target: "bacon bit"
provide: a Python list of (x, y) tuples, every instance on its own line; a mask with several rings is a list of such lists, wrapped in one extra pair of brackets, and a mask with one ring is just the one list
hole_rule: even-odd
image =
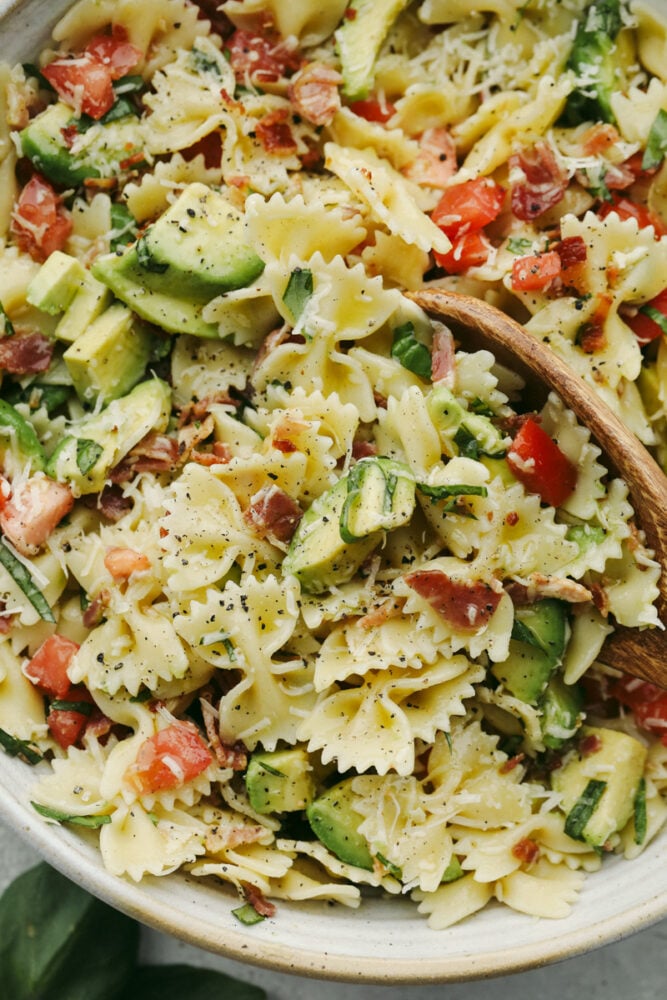
[(70, 124), (61, 128), (60, 132), (63, 138), (65, 145), (70, 150), (79, 135), (79, 131), (76, 124)]
[(114, 484), (122, 484), (132, 479), (137, 475), (144, 472), (160, 473), (173, 471), (178, 462), (178, 442), (167, 435), (151, 432), (144, 437), (116, 467), (110, 471), (109, 477)]
[(593, 603), (595, 607), (604, 617), (608, 616), (610, 608), (609, 599), (606, 589), (601, 583), (592, 583), (590, 587)]
[(82, 620), (85, 627), (91, 629), (100, 624), (104, 617), (104, 611), (108, 608), (111, 597), (110, 591), (103, 589), (98, 593), (85, 610), (82, 616)]
[(299, 158), (303, 168), (306, 170), (313, 170), (323, 162), (323, 154), (321, 149), (313, 139), (307, 134), (302, 137), (302, 142), (308, 147), (306, 152), (299, 153)]
[(276, 910), (275, 905), (269, 901), (257, 887), (242, 881), (240, 885), (243, 891), (246, 902), (250, 904), (259, 915), (266, 917), (274, 917)]
[(144, 153), (140, 151), (136, 151), (129, 156), (120, 161), (119, 164), (120, 169), (125, 171), (130, 169), (134, 166), (138, 165), (144, 162), (145, 157)]
[(352, 21), (356, 19), (357, 15), (357, 10), (352, 7), (347, 7), (344, 12), (344, 16), (346, 20)]
[(402, 615), (406, 598), (389, 598), (378, 605), (356, 621), (357, 626), (365, 630), (369, 630), (381, 625), (388, 620)]
[(286, 75), (287, 70), (297, 70), (299, 63), (299, 59), (294, 42), (288, 42), (281, 40), (278, 34), (267, 30), (263, 35), (255, 34), (238, 28), (229, 39), (227, 45), (231, 65), (238, 83), (247, 86), (249, 82), (258, 86), (269, 83), (274, 83)]
[(242, 825), (228, 829), (217, 825), (209, 829), (205, 837), (205, 846), (208, 853), (220, 853), (244, 844), (256, 843), (266, 835), (266, 828), (259, 825), (252, 826)]
[(209, 414), (204, 420), (186, 425), (181, 428), (178, 433), (178, 450), (179, 460), (183, 463), (188, 461), (194, 449), (202, 442), (212, 435), (215, 429), (215, 423), (213, 417)]
[(274, 484), (262, 488), (251, 497), (250, 505), (244, 513), (244, 520), (256, 533), (274, 543), (285, 544), (290, 542), (303, 515), (301, 507), (284, 491)]
[(584, 757), (590, 756), (598, 752), (602, 749), (603, 743), (600, 737), (596, 734), (588, 734), (579, 741), (578, 748), (579, 754)]
[(4, 600), (0, 600), (0, 634), (4, 635), (8, 634), (11, 630), (16, 616), (11, 613), (6, 615), (6, 604)]
[(290, 333), (289, 328), (284, 325), (270, 332), (262, 341), (255, 357), (252, 368), (251, 379), (252, 377), (275, 348), (290, 340)]
[(297, 446), (293, 442), (286, 439), (278, 439), (274, 438), (271, 443), (274, 448), (286, 454), (292, 453), (298, 450)]
[(3, 502), (0, 511), (0, 527), (4, 534), (20, 553), (26, 556), (34, 556), (50, 536), (57, 525), (73, 507), (74, 498), (69, 486), (57, 482), (41, 473), (26, 480), (15, 489), (10, 499)]
[(584, 154), (588, 156), (593, 156), (601, 153), (608, 149), (619, 141), (621, 137), (618, 131), (612, 124), (604, 123), (598, 123), (587, 129), (581, 137), (582, 147)]
[(280, 419), (277, 424), (273, 427), (270, 439), (270, 446), (285, 454), (289, 454), (299, 450), (298, 440), (308, 429), (308, 424), (292, 416), (287, 412)]
[(516, 512), (512, 511), (506, 515), (505, 522), (508, 526), (513, 527), (519, 522), (519, 516)]
[(105, 192), (114, 191), (118, 186), (118, 177), (100, 178), (94, 178), (84, 178), (83, 184), (87, 191), (98, 191)]
[(357, 461), (363, 458), (374, 456), (378, 454), (378, 450), (377, 445), (373, 442), (357, 439), (355, 439), (352, 444), (352, 459)]
[(568, 177), (557, 161), (554, 150), (548, 142), (541, 140), (529, 147), (509, 157), (510, 178), (520, 175), (521, 179), (511, 183), (511, 199), (512, 211), (516, 218), (526, 221), (533, 220), (561, 201), (568, 186)]
[(382, 394), (374, 390), (373, 395), (375, 405), (380, 409), (386, 409), (388, 405), (388, 398)]
[(109, 718), (95, 705), (92, 715), (87, 719), (87, 723), (85, 727), (85, 733), (91, 735), (99, 740), (103, 740), (112, 730), (116, 724)]
[(533, 411), (520, 414), (513, 414), (509, 416), (495, 418), (494, 422), (499, 429), (505, 434), (514, 437), (523, 426), (526, 421), (529, 419), (540, 425), (541, 421), (541, 416), (536, 412)]
[(499, 773), (504, 774), (511, 773), (518, 765), (522, 763), (525, 758), (525, 754), (521, 752), (507, 759), (499, 768)]
[(219, 765), (224, 768), (230, 768), (236, 771), (244, 771), (247, 766), (247, 750), (243, 743), (239, 741), (232, 745), (224, 744), (221, 739), (218, 728), (219, 713), (205, 697), (200, 697), (200, 704), (202, 712), (202, 716), (208, 741)]
[(468, 632), (476, 631), (486, 625), (498, 606), (504, 591), (497, 580), (493, 580), (489, 583), (479, 580), (454, 580), (441, 570), (417, 570), (408, 574), (404, 578), (406, 583), (431, 605), (430, 606), (453, 628)]
[(250, 188), (250, 183), (251, 179), (249, 175), (244, 175), (241, 174), (237, 175), (225, 176), (225, 183), (240, 190), (246, 190)]
[(288, 123), (289, 111), (285, 108), (280, 108), (267, 114), (256, 123), (255, 130), (257, 137), (266, 151), (269, 155), (282, 156), (291, 155), (297, 153), (298, 147)]
[(342, 81), (342, 76), (333, 68), (322, 62), (314, 61), (305, 65), (290, 81), (288, 88), (288, 96), (292, 103), (296, 112), (307, 121), (317, 126), (329, 125), (342, 105), (338, 88)]
[(147, 571), (151, 565), (150, 561), (146, 555), (130, 548), (114, 547), (108, 549), (104, 559), (104, 565), (114, 580), (118, 582), (129, 579), (132, 574)]
[(455, 350), (455, 343), (453, 335), (449, 328), (442, 323), (434, 322), (433, 326), (434, 330), (432, 342), (431, 356), (432, 364), (432, 384), (441, 384), (452, 390), (454, 389), (456, 377)]
[(566, 601), (570, 603), (584, 603), (592, 600), (592, 595), (589, 589), (581, 584), (567, 578), (562, 578), (536, 573), (529, 575), (527, 584), (511, 581), (505, 584), (505, 590), (515, 604), (531, 604), (544, 598), (551, 597)]
[(533, 864), (538, 858), (540, 854), (540, 849), (538, 844), (533, 840), (529, 838), (523, 838), (514, 845), (511, 850), (512, 855), (524, 864), (529, 865)]
[(590, 319), (582, 325), (577, 335), (577, 342), (583, 351), (588, 354), (593, 354), (603, 349), (607, 342), (604, 326), (612, 301), (611, 295), (599, 294), (597, 298), (598, 302), (594, 313)]
[(118, 487), (112, 486), (110, 487), (105, 487), (102, 492), (98, 495), (98, 508), (104, 517), (113, 523), (117, 523), (128, 513), (133, 509), (133, 502), (129, 497), (125, 497)]
[(444, 189), (448, 187), (449, 183), (457, 168), (456, 146), (448, 130), (444, 128), (430, 128), (423, 133), (419, 140), (420, 150), (415, 160), (402, 170), (402, 174), (412, 181), (420, 185), (437, 189)]
[(554, 248), (561, 260), (561, 278), (564, 288), (573, 288), (580, 294), (584, 294), (586, 290), (584, 278), (584, 265), (587, 259), (587, 245), (581, 236), (563, 238)]
[(30, 334), (18, 334), (0, 339), (0, 368), (9, 373), (19, 375), (36, 374), (46, 371), (50, 365), (54, 347), (54, 343), (38, 331)]
[(209, 415), (212, 404), (224, 404), (228, 405), (234, 402), (227, 393), (221, 392), (190, 403), (180, 409), (178, 419), (178, 425), (179, 429), (188, 424), (204, 420)]

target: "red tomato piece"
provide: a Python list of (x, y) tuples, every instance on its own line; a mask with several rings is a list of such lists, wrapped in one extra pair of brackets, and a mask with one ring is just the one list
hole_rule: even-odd
[(10, 499), (5, 503), (0, 511), (0, 528), (22, 555), (35, 555), (62, 519), (72, 508), (74, 500), (70, 487), (40, 474), (23, 481), (14, 491)]
[(545, 503), (557, 507), (563, 504), (575, 489), (577, 480), (577, 469), (549, 436), (532, 418), (528, 418), (521, 426), (507, 454), (507, 462), (516, 478), (521, 482), (528, 491), (539, 495)]
[(406, 575), (405, 582), (432, 606), (434, 610), (455, 629), (468, 632), (477, 630), (486, 624), (495, 611), (502, 596), (502, 589), (495, 590), (490, 584), (480, 580), (454, 580), (441, 570), (417, 570)]
[(667, 691), (653, 684), (628, 676), (624, 676), (614, 683), (610, 690), (610, 694), (627, 707), (631, 709), (639, 726), (661, 737), (661, 741), (667, 746)]
[(513, 262), (511, 280), (512, 288), (517, 291), (543, 291), (549, 288), (552, 284), (561, 275), (561, 258), (555, 250), (518, 258)]
[(510, 176), (521, 176), (520, 180), (511, 184), (511, 202), (513, 214), (520, 220), (533, 220), (561, 201), (568, 186), (568, 178), (566, 173), (558, 163), (553, 147), (547, 142), (543, 140), (509, 157)]
[(70, 688), (64, 701), (73, 704), (81, 704), (83, 708), (90, 704), (90, 710), (79, 711), (73, 708), (57, 708), (52, 704), (47, 715), (47, 724), (51, 734), (61, 748), (66, 749), (78, 743), (86, 728), (94, 707), (93, 699), (85, 687), (80, 686)]
[(435, 263), (451, 274), (457, 274), (465, 272), (468, 268), (481, 266), (486, 262), (493, 246), (483, 232), (471, 231), (454, 238), (452, 247), (447, 253), (433, 252)]
[(433, 211), (431, 218), (451, 239), (472, 231), (479, 230), (497, 218), (502, 208), (505, 197), (505, 191), (499, 184), (487, 178), (476, 178), (447, 188)]
[(37, 261), (42, 263), (54, 250), (63, 249), (72, 230), (72, 222), (69, 212), (62, 207), (60, 199), (51, 184), (37, 173), (28, 182), (21, 192), (11, 223), (11, 231), (19, 247)]
[(63, 101), (77, 111), (98, 120), (114, 105), (115, 95), (112, 84), (112, 77), (110, 69), (89, 52), (76, 57), (58, 59), (47, 65), (42, 71), (45, 78), (49, 81)]
[(24, 673), (27, 678), (47, 694), (50, 698), (65, 699), (68, 695), (72, 686), (67, 671), (68, 667), (79, 648), (77, 643), (58, 633), (54, 633), (41, 644), (25, 668)]
[(373, 96), (350, 103), (349, 108), (353, 113), (369, 121), (384, 124), (388, 122), (396, 112), (395, 104), (385, 99)]
[(193, 724), (185, 722), (176, 722), (148, 738), (140, 747), (135, 763), (130, 770), (130, 779), (141, 794), (148, 794), (176, 788), (195, 778), (210, 765), (214, 756)]
[(640, 345), (645, 345), (663, 336), (667, 331), (667, 289), (665, 289), (642, 307), (638, 311), (633, 317), (624, 317), (627, 324), (633, 331)]
[(101, 35), (96, 35), (88, 42), (83, 53), (90, 55), (108, 70), (112, 80), (120, 79), (136, 67), (143, 57), (142, 50), (128, 42), (125, 37)]
[(598, 216), (603, 219), (612, 212), (616, 212), (621, 220), (635, 218), (640, 229), (649, 226), (654, 226), (656, 237), (667, 234), (667, 229), (660, 219), (645, 206), (632, 200), (628, 196), (613, 194), (611, 201), (605, 201), (598, 211)]

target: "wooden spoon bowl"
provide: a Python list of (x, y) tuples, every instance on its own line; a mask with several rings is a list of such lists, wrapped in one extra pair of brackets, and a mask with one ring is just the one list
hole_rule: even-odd
[[(466, 346), (485, 347), (495, 355), (498, 361), (525, 378), (530, 385), (539, 385), (555, 392), (591, 432), (606, 458), (609, 467), (626, 482), (639, 526), (643, 529), (647, 541), (662, 569), (657, 609), (661, 622), (667, 622), (667, 478), (645, 448), (589, 386), (543, 343), (532, 336), (517, 322), (484, 301), (442, 289), (428, 289), (409, 293), (409, 297), (434, 318), (467, 331)], [(635, 676), (667, 688), (667, 630), (654, 628), (642, 630), (618, 627), (606, 641), (598, 658), (602, 662)]]

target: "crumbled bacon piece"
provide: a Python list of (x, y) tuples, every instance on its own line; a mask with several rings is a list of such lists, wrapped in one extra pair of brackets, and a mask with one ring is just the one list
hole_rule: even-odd
[(432, 367), (432, 380), (434, 384), (441, 384), (450, 389), (454, 388), (456, 375), (455, 352), (455, 342), (452, 332), (442, 323), (434, 322), (434, 328), (431, 353)]
[(276, 910), (275, 905), (269, 901), (257, 887), (247, 882), (240, 882), (246, 900), (255, 910), (260, 915), (266, 917), (274, 917)]
[(585, 735), (579, 742), (578, 749), (581, 756), (589, 756), (598, 752), (602, 749), (603, 744), (601, 739), (597, 734), (594, 733)]
[(288, 122), (289, 112), (286, 108), (279, 108), (267, 114), (256, 123), (255, 130), (257, 137), (268, 154), (278, 156), (291, 155), (297, 153), (298, 147)]
[(18, 334), (0, 339), (0, 369), (12, 374), (21, 375), (36, 374), (46, 371), (50, 365), (54, 347), (53, 342), (40, 332), (25, 334)]
[(249, 508), (244, 512), (244, 519), (258, 534), (272, 542), (287, 544), (292, 538), (303, 514), (301, 507), (284, 491), (274, 484), (263, 488), (252, 496)]
[(557, 161), (554, 150), (548, 142), (540, 140), (531, 147), (523, 149), (509, 158), (511, 185), (511, 199), (512, 211), (516, 218), (526, 221), (533, 220), (561, 201), (568, 186), (568, 177)]
[(264, 34), (255, 34), (238, 28), (229, 39), (227, 45), (231, 65), (238, 83), (242, 85), (254, 84), (259, 86), (269, 83), (274, 83), (286, 75), (288, 70), (295, 70), (298, 66), (298, 55), (295, 42), (283, 41), (276, 33), (268, 31)]
[(406, 583), (431, 605), (434, 610), (453, 628), (468, 632), (475, 631), (486, 625), (498, 606), (503, 594), (502, 586), (496, 581), (487, 582), (479, 580), (455, 580), (440, 569), (413, 571), (405, 576)]
[(330, 124), (341, 105), (339, 86), (342, 82), (341, 74), (325, 63), (315, 61), (307, 64), (292, 77), (288, 89), (288, 95), (297, 113), (307, 121), (317, 126)]
[(605, 617), (609, 615), (610, 606), (608, 593), (603, 585), (599, 583), (591, 583), (590, 587), (593, 603), (596, 609)]
[(93, 599), (83, 613), (82, 620), (85, 627), (91, 629), (100, 624), (104, 616), (105, 611), (109, 605), (111, 597), (109, 590), (103, 589)]
[(389, 598), (369, 611), (359, 619), (356, 624), (361, 628), (365, 630), (369, 630), (384, 623), (386, 621), (392, 618), (398, 617), (402, 614), (405, 603), (405, 598)]
[(595, 311), (589, 320), (581, 326), (577, 334), (577, 342), (583, 351), (588, 354), (593, 354), (603, 349), (606, 345), (605, 323), (611, 306), (612, 299), (610, 295), (601, 294), (596, 298), (598, 299)]
[(8, 500), (3, 500), (0, 506), (0, 527), (4, 534), (20, 553), (27, 556), (36, 555), (61, 520), (73, 508), (74, 498), (69, 486), (58, 482), (40, 473), (24, 481), (17, 486)]
[(511, 773), (518, 765), (522, 763), (525, 758), (525, 754), (521, 752), (507, 759), (499, 768), (499, 773), (504, 774)]
[(373, 442), (363, 440), (359, 439), (355, 439), (352, 444), (352, 458), (357, 461), (363, 458), (375, 456), (378, 452), (377, 445)]
[(224, 827), (217, 824), (208, 830), (205, 839), (206, 852), (217, 853), (245, 844), (258, 843), (266, 834), (266, 828), (259, 825), (242, 825), (232, 827)]
[(529, 575), (525, 584), (517, 581), (510, 581), (505, 584), (505, 590), (515, 604), (531, 604), (545, 598), (555, 598), (575, 604), (588, 602), (593, 598), (590, 589), (571, 579), (545, 575), (537, 572)]
[(512, 847), (511, 852), (514, 857), (524, 864), (529, 865), (534, 863), (538, 858), (540, 854), (540, 849), (538, 844), (533, 840), (529, 838), (522, 838)]
[(159, 473), (172, 471), (178, 463), (178, 443), (172, 438), (167, 435), (150, 431), (110, 473), (110, 480), (116, 484), (121, 484), (130, 480), (140, 473), (146, 472)]
[(437, 189), (445, 189), (448, 185), (457, 168), (456, 146), (448, 130), (444, 128), (429, 128), (419, 138), (419, 152), (415, 160), (401, 171), (407, 178), (420, 185)]

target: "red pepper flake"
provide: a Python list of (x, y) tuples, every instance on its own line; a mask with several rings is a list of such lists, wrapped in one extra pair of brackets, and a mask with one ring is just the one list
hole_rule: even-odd
[(515, 511), (511, 511), (506, 515), (505, 522), (508, 526), (513, 527), (518, 523), (519, 519), (519, 515)]
[(291, 441), (287, 439), (274, 439), (272, 442), (272, 446), (276, 449), (285, 454), (293, 453), (298, 450), (296, 445)]
[(578, 748), (581, 756), (589, 756), (600, 751), (603, 745), (601, 738), (596, 734), (589, 734), (581, 739)]
[(347, 7), (344, 12), (344, 16), (346, 20), (353, 21), (357, 18), (357, 10), (352, 7)]
[(525, 759), (525, 754), (521, 752), (507, 759), (499, 768), (499, 773), (504, 774), (510, 773), (513, 770)]

